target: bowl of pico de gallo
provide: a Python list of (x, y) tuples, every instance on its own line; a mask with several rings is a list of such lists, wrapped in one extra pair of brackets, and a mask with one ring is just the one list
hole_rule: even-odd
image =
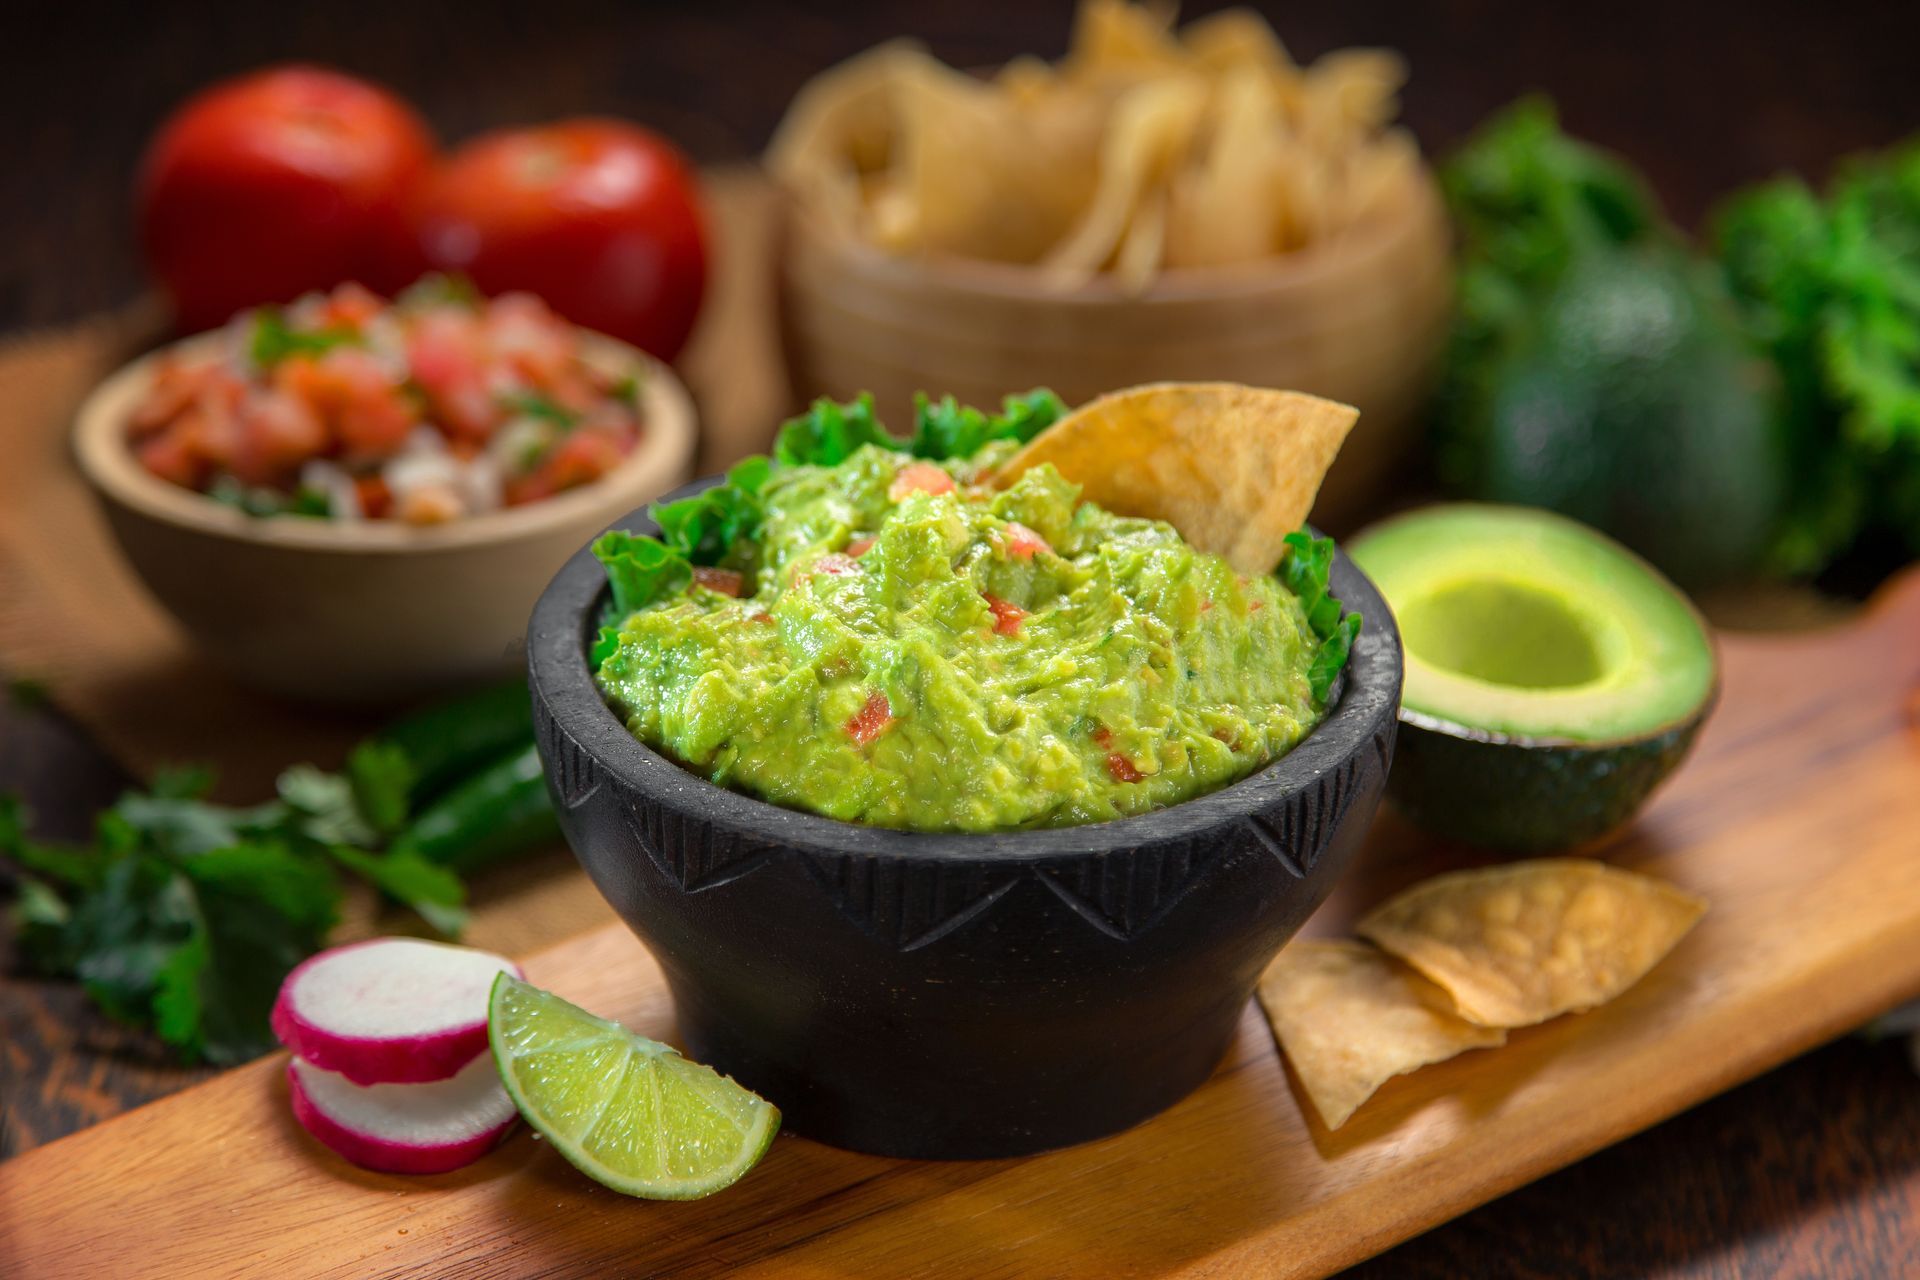
[(698, 436), (688, 392), (667, 366), (631, 346), (569, 324), (530, 293), (483, 298), (457, 281), (430, 277), (389, 302), (355, 285), (240, 314), (222, 329), (175, 342), (113, 373), (84, 402), (74, 424), (74, 454), (130, 564), (149, 590), (209, 656), (242, 683), (306, 700), (366, 704), (403, 700), (512, 670), (531, 606), (559, 563), (610, 521), (687, 478)]

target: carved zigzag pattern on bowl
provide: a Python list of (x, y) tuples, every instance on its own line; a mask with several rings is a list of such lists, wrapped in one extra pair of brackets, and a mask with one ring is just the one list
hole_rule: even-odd
[(1284, 805), (1276, 815), (1251, 815), (1242, 826), (1256, 844), (1278, 860), (1293, 875), (1303, 878), (1313, 869), (1359, 787), (1361, 765), (1358, 760), (1351, 760), (1322, 776), (1313, 790), (1302, 796), (1297, 804)]
[(598, 766), (547, 712), (537, 698), (534, 703), (536, 720), (536, 732), (541, 738), (551, 777), (564, 805), (570, 809), (580, 808), (598, 789), (601, 781)]
[[(1254, 815), (1241, 824), (1242, 839), (1207, 837), (1113, 851), (1095, 859), (998, 868), (827, 854), (802, 854), (806, 869), (844, 916), (874, 937), (905, 951), (927, 946), (977, 920), (1024, 880), (1033, 879), (1094, 928), (1118, 939), (1131, 939), (1151, 929), (1186, 893), (1213, 861), (1251, 842), (1300, 878), (1310, 873), (1359, 788), (1362, 764), (1355, 759), (1324, 775), (1308, 794), (1293, 799), (1272, 816)], [(718, 830), (709, 822), (631, 800), (621, 808), (628, 828), (662, 875), (688, 892), (704, 891), (749, 874), (770, 860), (778, 848)]]
[(630, 832), (660, 872), (686, 892), (693, 893), (711, 889), (749, 874), (765, 863), (778, 847), (717, 830), (711, 823), (672, 812), (658, 805), (624, 805), (622, 813)]
[(936, 863), (906, 864), (897, 861), (853, 856), (803, 855), (808, 870), (846, 916), (870, 934), (906, 952), (926, 946), (959, 929), (986, 912), (1026, 875), (1021, 867), (993, 873), (984, 868)]
[(1085, 860), (1057, 868), (1037, 868), (1035, 874), (1042, 884), (1096, 928), (1116, 938), (1130, 938), (1150, 928), (1186, 891), (1206, 864), (1221, 850), (1217, 841), (1188, 840), (1112, 852), (1096, 860)]

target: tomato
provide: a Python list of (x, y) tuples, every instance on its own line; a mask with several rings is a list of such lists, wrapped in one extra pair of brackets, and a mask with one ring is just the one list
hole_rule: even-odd
[(217, 326), (241, 309), (356, 280), (383, 292), (398, 289), (420, 273), (407, 215), (409, 192), (429, 166), (435, 144), (423, 121), (398, 98), (376, 86), (328, 69), (287, 65), (219, 83), (188, 101), (163, 124), (146, 151), (138, 186), (139, 231), (150, 270), (172, 298), (181, 329), (191, 331)]
[(983, 593), (994, 620), (993, 630), (998, 634), (1006, 636), (1018, 636), (1021, 622), (1029, 614), (1027, 610), (1009, 601), (988, 593)]
[(1006, 527), (1004, 549), (1009, 555), (1017, 559), (1029, 560), (1040, 551), (1052, 552), (1051, 546), (1041, 535), (1021, 523), (1009, 521)]
[(896, 718), (884, 693), (874, 689), (860, 709), (846, 723), (846, 732), (857, 745), (866, 746), (886, 732)]
[(912, 492), (924, 492), (937, 495), (952, 491), (955, 487), (955, 482), (949, 473), (932, 463), (916, 461), (907, 464), (899, 470), (889, 489), (889, 499), (899, 502)]
[(699, 312), (707, 273), (705, 229), (692, 167), (675, 148), (648, 130), (614, 120), (586, 119), (482, 135), (453, 152), (422, 185), (415, 208), (416, 233), (422, 254), (434, 268), (464, 273), (488, 294), (522, 289), (538, 295), (563, 316), (586, 328), (611, 334), (669, 361), (681, 350)]

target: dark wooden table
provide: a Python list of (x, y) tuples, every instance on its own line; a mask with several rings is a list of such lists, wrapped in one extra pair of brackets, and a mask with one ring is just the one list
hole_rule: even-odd
[[(7, 181), (0, 188), (0, 331), (63, 322), (133, 297), (142, 287), (129, 233), (128, 190), (140, 146), (160, 114), (207, 78), (291, 57), (330, 62), (390, 82), (415, 100), (448, 139), (494, 125), (592, 112), (627, 115), (671, 134), (704, 162), (743, 158), (760, 148), (792, 91), (812, 72), (894, 33), (917, 33), (949, 62), (974, 66), (1063, 46), (1070, 5), (997, 0), (935, 7), (890, 0), (807, 11), (762, 1), (678, 5), (355, 0), (276, 5), (134, 6), (82, 0), (35, 0), (11, 12), (0, 54), (0, 119), (6, 122)], [(1429, 149), (1445, 149), (1491, 109), (1530, 89), (1550, 90), (1571, 129), (1630, 154), (1684, 224), (1696, 226), (1728, 188), (1790, 168), (1817, 179), (1844, 153), (1893, 141), (1920, 126), (1920, 6), (1905, 2), (1716, 4), (1642, 0), (1579, 7), (1487, 0), (1357, 3), (1277, 6), (1279, 31), (1302, 59), (1347, 44), (1389, 44), (1407, 53), (1414, 69), (1405, 115)], [(1851, 1039), (1822, 1049), (1647, 1133), (1434, 1231), (1355, 1270), (1359, 1277), (1920, 1277), (1920, 1084), (1898, 1046)], [(0, 976), (0, 1159), (187, 1084), (195, 1075), (151, 1060), (140, 1040), (105, 1025), (73, 989)], [(52, 712), (0, 708), (0, 789), (25, 791), (52, 833), (74, 835), (126, 779)]]

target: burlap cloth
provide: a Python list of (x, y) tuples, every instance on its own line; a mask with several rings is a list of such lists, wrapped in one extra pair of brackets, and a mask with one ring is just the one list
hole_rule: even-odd
[[(208, 762), (220, 772), (219, 795), (239, 803), (265, 798), (279, 769), (302, 760), (332, 767), (371, 720), (282, 703), (234, 685), (197, 656), (180, 630), (146, 593), (128, 568), (68, 455), (67, 430), (80, 400), (104, 375), (163, 336), (157, 306), (143, 303), (60, 330), (0, 341), (0, 674), (42, 683), (56, 704), (137, 777), (167, 763)], [(772, 316), (773, 196), (756, 174), (737, 168), (708, 175), (715, 275), (699, 331), (679, 367), (700, 406), (703, 434), (700, 471), (711, 471), (764, 446), (789, 405)], [(563, 849), (488, 873), (475, 884), (471, 942), (518, 953), (612, 919), (611, 914)], [(405, 921), (375, 920), (362, 899), (344, 932), (405, 925)]]

